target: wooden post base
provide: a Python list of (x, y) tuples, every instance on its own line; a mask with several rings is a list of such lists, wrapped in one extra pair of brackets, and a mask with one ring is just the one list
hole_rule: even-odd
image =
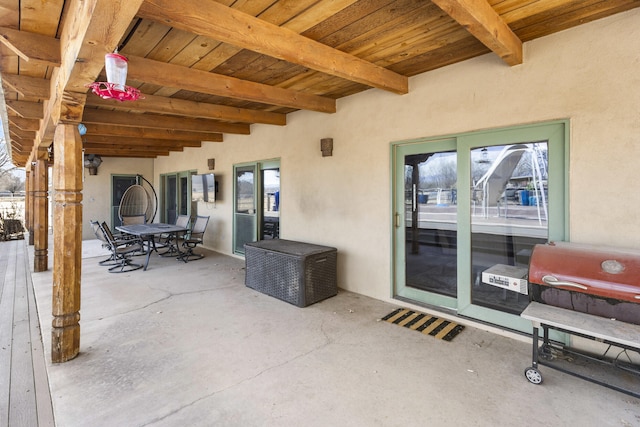
[(70, 360), (74, 358), (79, 354), (80, 332), (80, 327), (79, 323), (80, 315), (78, 312), (64, 316), (54, 316), (52, 332), (52, 344), (51, 348), (52, 354), (52, 363), (62, 363)]
[(36, 249), (34, 252), (34, 272), (40, 272), (47, 271), (48, 267), (48, 250)]

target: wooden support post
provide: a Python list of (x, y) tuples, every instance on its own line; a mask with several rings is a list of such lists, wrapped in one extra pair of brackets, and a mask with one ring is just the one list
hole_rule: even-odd
[(34, 240), (34, 272), (40, 272), (48, 270), (48, 178), (48, 164), (46, 158), (37, 158), (34, 173), (35, 177), (33, 194), (34, 194), (33, 204), (34, 210), (33, 228)]
[(81, 270), (82, 228), (82, 141), (76, 124), (58, 124), (55, 131), (54, 142), (55, 151), (53, 175), (55, 193), (53, 210), (54, 216), (54, 255), (52, 321), (52, 363), (67, 362), (78, 355), (80, 342), (80, 292)]
[(33, 226), (33, 184), (34, 176), (32, 173), (31, 165), (29, 163), (25, 169), (26, 174), (25, 183), (25, 227), (28, 233), (28, 245), (34, 245)]

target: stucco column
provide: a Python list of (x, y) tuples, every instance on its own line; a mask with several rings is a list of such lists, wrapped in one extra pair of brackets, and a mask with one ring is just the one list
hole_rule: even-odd
[(76, 124), (59, 124), (56, 128), (54, 139), (54, 167), (53, 171), (54, 191), (54, 255), (52, 321), (52, 363), (67, 362), (78, 355), (80, 343), (80, 304), (82, 229), (82, 141)]
[(48, 174), (48, 163), (46, 157), (37, 159), (34, 171), (33, 212), (33, 225), (34, 245), (34, 272), (40, 272), (48, 270)]

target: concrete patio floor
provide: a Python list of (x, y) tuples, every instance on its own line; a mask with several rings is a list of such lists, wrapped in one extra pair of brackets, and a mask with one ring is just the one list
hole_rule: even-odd
[(531, 344), (525, 339), (515, 339), (469, 326), (450, 343), (378, 320), (399, 306), (341, 290), (337, 296), (302, 309), (244, 287), (244, 260), (207, 251), (204, 259), (186, 264), (153, 255), (148, 270), (113, 275), (97, 263), (104, 256), (95, 240), (83, 242), (81, 327), (81, 355), (62, 365), (50, 363), (52, 271), (32, 274), (39, 314), (56, 425), (60, 427), (75, 426), (541, 426), (640, 426), (640, 400), (542, 366), (543, 385), (531, 385), (522, 373), (531, 363)]

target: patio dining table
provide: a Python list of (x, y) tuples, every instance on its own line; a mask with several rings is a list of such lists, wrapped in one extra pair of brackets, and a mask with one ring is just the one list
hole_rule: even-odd
[(168, 234), (183, 233), (189, 230), (185, 227), (173, 224), (159, 223), (148, 223), (146, 224), (137, 224), (116, 226), (116, 229), (121, 232), (139, 237), (142, 239), (147, 241), (147, 249), (145, 265), (143, 270), (147, 270), (151, 252), (154, 250), (157, 252), (155, 241), (155, 235)]

